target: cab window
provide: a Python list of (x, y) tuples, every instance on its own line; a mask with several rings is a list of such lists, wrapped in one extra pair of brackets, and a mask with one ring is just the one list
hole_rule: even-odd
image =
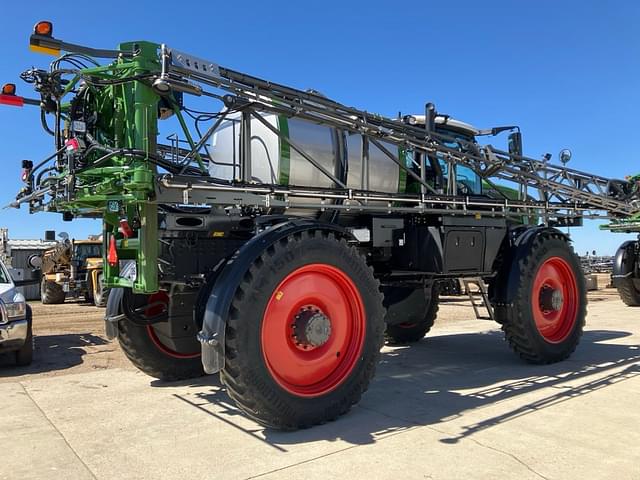
[(468, 190), (470, 194), (478, 195), (482, 195), (482, 182), (480, 176), (476, 173), (470, 168), (461, 164), (456, 167), (456, 176), (458, 184), (464, 185)]
[[(482, 195), (482, 181), (479, 175), (475, 173), (472, 169), (463, 165), (456, 165), (456, 174), (458, 194), (465, 195)], [(435, 188), (443, 188), (446, 194), (449, 177), (449, 165), (445, 160), (445, 156), (438, 153), (436, 157), (442, 174), (442, 182), (437, 181), (437, 172), (431, 166), (429, 162), (426, 163), (426, 172), (425, 176), (428, 184)], [(406, 149), (404, 159), (407, 168), (411, 168), (418, 175), (421, 162), (421, 153)], [(409, 177), (407, 181), (406, 193), (418, 193), (420, 190), (419, 182)], [(473, 142), (473, 138), (452, 132), (448, 132), (440, 131), (445, 135), (468, 142)], [(453, 140), (445, 143), (445, 146), (460, 151), (464, 151), (462, 144)]]
[[(482, 195), (482, 182), (480, 176), (467, 166), (461, 165), (456, 165), (455, 168), (458, 193), (465, 195)], [(445, 160), (444, 155), (438, 154), (438, 161), (441, 167), (445, 186), (448, 184), (449, 174), (449, 165)], [(449, 148), (464, 152), (465, 148), (463, 143), (452, 140), (443, 144)], [(452, 132), (441, 132), (444, 134), (455, 138), (465, 142), (473, 142), (473, 138)]]

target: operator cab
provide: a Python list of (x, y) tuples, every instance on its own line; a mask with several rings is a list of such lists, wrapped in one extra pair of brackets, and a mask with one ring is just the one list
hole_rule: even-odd
[[(487, 196), (493, 198), (517, 198), (518, 191), (503, 186), (497, 187), (488, 184), (470, 167), (456, 163), (450, 164), (443, 153), (439, 153), (426, 162), (427, 180), (437, 191), (451, 195), (480, 196)], [(522, 156), (522, 138), (518, 126), (497, 127), (485, 130), (481, 130), (467, 123), (452, 118), (446, 115), (436, 115), (434, 120), (435, 128), (435, 133), (442, 136), (444, 146), (464, 153), (479, 154), (479, 148), (477, 140), (478, 136), (496, 135), (501, 132), (510, 131), (508, 139), (508, 149), (510, 154), (516, 156)], [(425, 126), (425, 115), (410, 115), (403, 118), (406, 123), (419, 126)], [(417, 169), (421, 162), (421, 153), (408, 152), (409, 160)], [(408, 190), (419, 191), (419, 186), (416, 181)]]
[[(426, 161), (427, 173), (427, 181), (436, 189), (446, 194), (452, 192), (454, 180), (456, 193), (462, 195), (478, 196), (483, 194), (481, 177), (469, 167), (455, 163), (453, 176), (450, 171), (450, 165), (443, 154), (439, 153), (434, 157), (437, 162), (431, 161)], [(471, 125), (444, 115), (436, 115), (435, 120), (435, 133), (445, 136), (444, 146), (463, 152), (473, 149), (477, 143), (475, 137), (482, 132)], [(412, 115), (404, 117), (404, 121), (413, 125), (425, 126), (425, 115)], [(421, 164), (421, 154), (416, 152), (411, 160), (416, 167)], [(419, 189), (419, 185), (415, 184), (412, 189)]]

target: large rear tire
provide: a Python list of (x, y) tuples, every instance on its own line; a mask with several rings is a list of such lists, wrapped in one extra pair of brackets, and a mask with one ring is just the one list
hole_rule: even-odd
[[(401, 323), (387, 324), (385, 334), (389, 343), (396, 344), (403, 344), (416, 342), (424, 338), (433, 326), (436, 318), (439, 307), (439, 290), (438, 285), (434, 283), (431, 293), (431, 298), (420, 304), (418, 311), (406, 311), (407, 320)], [(393, 306), (402, 308), (405, 303), (401, 301)], [(422, 292), (423, 297), (425, 292)]]
[(518, 270), (515, 278), (498, 278), (498, 281), (517, 282), (515, 297), (510, 306), (496, 306), (495, 311), (496, 320), (501, 323), (506, 339), (517, 354), (529, 363), (544, 364), (565, 360), (574, 352), (580, 340), (585, 322), (587, 301), (584, 276), (578, 259), (566, 239), (556, 234), (546, 233), (538, 236), (533, 242), (524, 259), (518, 262)]
[(640, 306), (640, 291), (636, 287), (634, 279), (630, 278), (622, 278), (616, 280), (616, 287), (618, 291), (620, 297), (623, 302), (628, 306)]
[[(174, 381), (200, 377), (205, 374), (202, 366), (200, 349), (195, 345), (193, 351), (177, 351), (168, 346), (162, 341), (162, 336), (153, 325), (138, 325), (130, 319), (118, 321), (118, 338), (120, 346), (131, 363), (146, 374), (155, 378), (166, 381)], [(139, 295), (133, 296), (136, 308), (148, 305), (156, 305), (168, 297), (160, 292), (149, 296)], [(157, 307), (149, 307), (156, 309), (156, 312), (149, 312), (150, 316), (157, 314)], [(198, 343), (194, 339), (194, 344)]]
[(234, 295), (226, 327), (225, 364), (220, 376), (229, 394), (247, 415), (264, 425), (280, 429), (302, 428), (332, 420), (348, 411), (360, 398), (374, 374), (383, 340), (384, 312), (379, 285), (365, 261), (355, 248), (330, 233), (321, 231), (305, 231), (282, 239), (266, 249), (249, 268)]
[(64, 303), (66, 295), (62, 287), (56, 282), (43, 279), (41, 283), (41, 302), (44, 304), (60, 304)]

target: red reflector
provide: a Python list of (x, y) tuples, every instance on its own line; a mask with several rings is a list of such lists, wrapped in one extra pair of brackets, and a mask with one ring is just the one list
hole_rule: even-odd
[(0, 94), (0, 104), (22, 107), (24, 106), (24, 99), (25, 98), (13, 95)]
[(67, 152), (68, 151), (74, 151), (79, 149), (79, 143), (77, 139), (76, 138), (72, 138), (68, 140), (67, 140), (65, 144)]
[(109, 247), (108, 251), (107, 260), (108, 264), (112, 267), (114, 267), (118, 265), (118, 256), (116, 246), (116, 240), (114, 235), (111, 235), (109, 243)]
[(133, 231), (129, 225), (127, 220), (125, 219), (121, 219), (119, 223), (120, 224), (119, 231), (121, 233), (127, 238), (131, 238), (132, 237), (134, 232)]

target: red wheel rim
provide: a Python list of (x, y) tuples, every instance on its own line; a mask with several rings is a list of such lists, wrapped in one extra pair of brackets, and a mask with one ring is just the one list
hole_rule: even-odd
[[(152, 325), (147, 325), (147, 332), (153, 344), (163, 353), (171, 357), (179, 359), (189, 359), (199, 357), (201, 353), (200, 352), (188, 353), (183, 353), (175, 351), (167, 346), (161, 341)], [(145, 315), (148, 317), (152, 317), (162, 313), (168, 309), (169, 297), (167, 293), (163, 291), (158, 291), (148, 297), (148, 303), (151, 306), (145, 310)], [(155, 303), (164, 303), (164, 308), (162, 305), (152, 306)]]
[[(347, 379), (360, 358), (365, 338), (366, 318), (363, 301), (354, 283), (342, 270), (328, 264), (310, 264), (292, 271), (276, 288), (265, 309), (261, 331), (261, 345), (266, 366), (275, 381), (289, 393), (303, 397), (315, 397), (331, 392)], [(330, 326), (330, 333), (321, 345), (301, 344), (296, 328), (296, 316), (308, 310), (319, 312)]]
[(578, 291), (576, 277), (569, 263), (561, 257), (550, 257), (542, 263), (535, 275), (531, 299), (533, 315), (537, 329), (544, 339), (551, 343), (560, 343), (570, 335), (577, 320), (578, 304)]

